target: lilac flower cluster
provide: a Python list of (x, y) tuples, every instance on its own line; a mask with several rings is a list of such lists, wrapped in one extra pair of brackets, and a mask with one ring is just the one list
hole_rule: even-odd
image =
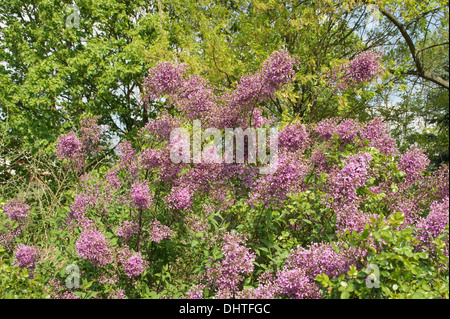
[(187, 293), (187, 299), (202, 299), (203, 297), (203, 291), (205, 288), (205, 286), (200, 284), (198, 285), (193, 285)]
[(136, 180), (139, 172), (139, 168), (138, 163), (136, 156), (136, 151), (133, 147), (130, 141), (122, 140), (116, 147), (119, 154), (120, 158), (118, 165), (120, 171), (126, 172), (126, 176), (127, 175), (130, 182)]
[(174, 64), (169, 62), (159, 62), (156, 67), (150, 69), (146, 84), (146, 96), (145, 102), (148, 103), (148, 99), (153, 100), (165, 95), (169, 95), (174, 93), (178, 91), (183, 85), (183, 77), (186, 71), (186, 65), (178, 63)]
[(85, 216), (88, 210), (88, 208), (94, 206), (96, 201), (94, 197), (84, 193), (81, 193), (76, 196), (74, 203), (70, 207), (71, 212), (70, 212), (69, 216), (71, 219), (80, 220)]
[(345, 250), (342, 243), (336, 243), (334, 248), (332, 243), (311, 243), (308, 248), (298, 247), (292, 250), (286, 261), (287, 269), (298, 268), (304, 270), (305, 274), (310, 280), (314, 280), (318, 274), (325, 274), (331, 278), (335, 278), (349, 270), (351, 265), (355, 263), (355, 258), (359, 258), (362, 253), (355, 250), (354, 247), (351, 251)]
[(337, 215), (337, 227), (338, 231), (350, 230), (359, 232), (363, 230), (366, 224), (370, 221), (370, 217), (374, 217), (374, 215), (365, 213), (358, 208), (361, 200), (357, 194), (357, 188), (364, 186), (368, 178), (370, 168), (369, 164), (373, 157), (368, 153), (361, 153), (348, 157), (344, 162), (344, 167), (340, 170), (334, 172), (330, 174), (327, 195), (331, 201), (327, 205), (333, 208)]
[(357, 55), (351, 60), (347, 69), (348, 71), (347, 79), (346, 80), (350, 83), (356, 83), (367, 82), (374, 78), (375, 76), (379, 74), (381, 66), (381, 62), (382, 54), (377, 52), (367, 51)]
[(332, 138), (336, 133), (340, 140), (344, 142), (349, 143), (353, 142), (359, 131), (360, 131), (361, 127), (358, 121), (353, 119), (348, 119), (330, 118), (317, 123), (315, 132), (324, 139), (328, 139)]
[(103, 266), (109, 264), (112, 260), (112, 249), (109, 243), (102, 233), (94, 229), (86, 230), (81, 234), (79, 238), (76, 242), (76, 251), (79, 257), (86, 260), (90, 261), (94, 266), (98, 267)]
[(297, 123), (293, 125), (289, 125), (279, 132), (278, 139), (278, 144), (280, 148), (285, 148), (290, 151), (296, 151), (300, 149), (304, 149), (308, 145), (309, 141), (309, 136), (304, 125), (300, 123)]
[(238, 290), (238, 284), (244, 279), (244, 275), (251, 273), (254, 268), (253, 262), (257, 256), (244, 244), (244, 239), (241, 235), (233, 233), (225, 233), (221, 239), (223, 242), (221, 250), (223, 254), (223, 260), (217, 262), (207, 267), (206, 275), (209, 286), (217, 289), (216, 298), (229, 298), (236, 294)]
[(183, 87), (181, 93), (178, 97), (177, 105), (186, 115), (188, 119), (194, 119), (201, 118), (204, 122), (212, 124), (214, 123), (214, 117), (210, 116), (219, 109), (218, 102), (218, 98), (213, 91), (214, 88), (208, 83), (208, 81), (196, 75), (190, 75), (183, 84)]
[(262, 70), (262, 73), (267, 82), (276, 90), (276, 89), (292, 80), (295, 74), (294, 66), (300, 62), (296, 58), (290, 57), (288, 52), (284, 50), (280, 50), (273, 53), (271, 55), (264, 63)]
[(354, 201), (357, 197), (356, 188), (364, 186), (367, 180), (370, 166), (369, 165), (370, 161), (372, 161), (372, 156), (368, 153), (359, 153), (344, 160), (344, 167), (335, 174), (330, 176), (330, 193), (333, 198), (340, 201), (344, 201), (348, 203)]
[(156, 219), (150, 223), (149, 228), (149, 238), (153, 241), (158, 243), (160, 242), (164, 239), (170, 239), (174, 232), (167, 226), (163, 225)]
[(102, 134), (106, 128), (97, 124), (99, 117), (90, 118), (80, 121), (81, 126), (79, 132), (79, 137), (72, 131), (67, 134), (60, 135), (56, 143), (56, 154), (60, 160), (67, 160), (72, 166), (72, 168), (78, 172), (82, 172), (85, 166), (87, 156), (97, 156), (101, 149), (99, 145)]
[(105, 176), (105, 178), (109, 184), (113, 189), (117, 189), (120, 188), (121, 184), (121, 182), (118, 176), (118, 170), (116, 169), (112, 169), (114, 170), (110, 170)]
[(141, 167), (143, 167), (147, 170), (151, 170), (159, 167), (164, 162), (161, 158), (163, 154), (162, 153), (159, 149), (146, 149), (141, 152), (140, 157), (140, 163)]
[(140, 208), (145, 209), (149, 208), (153, 200), (152, 196), (151, 196), (149, 187), (147, 182), (143, 181), (145, 182), (138, 182), (132, 185), (131, 188), (131, 197), (136, 207)]
[(8, 251), (12, 251), (14, 247), (16, 238), (19, 237), (23, 230), (23, 228), (22, 227), (12, 228), (9, 224), (5, 224), (5, 230), (0, 232), (0, 245)]
[(168, 197), (163, 200), (168, 204), (169, 209), (170, 208), (176, 210), (184, 210), (189, 208), (192, 206), (192, 202), (193, 190), (189, 186), (185, 187), (174, 187)]
[(278, 287), (280, 295), (288, 296), (301, 299), (308, 298), (316, 299), (320, 297), (319, 287), (316, 286), (315, 281), (316, 276), (320, 274), (325, 274), (331, 278), (335, 278), (349, 270), (350, 266), (357, 263), (357, 259), (364, 255), (364, 252), (355, 248), (345, 249), (341, 243), (336, 243), (336, 248), (330, 243), (311, 243), (308, 248), (298, 247), (291, 252), (286, 261), (286, 266), (277, 275), (276, 283)]
[[(438, 200), (432, 203), (430, 207), (430, 212), (426, 218), (421, 218), (418, 222), (416, 226), (418, 233), (418, 237), (423, 245), (429, 248), (433, 248), (431, 241), (443, 232), (445, 228), (449, 222), (449, 198), (448, 196), (443, 200)], [(446, 242), (446, 249), (445, 253), (448, 257), (449, 244), (448, 240), (450, 240), (447, 233)]]
[(80, 120), (80, 126), (79, 133), (80, 137), (79, 140), (81, 145), (84, 152), (93, 156), (97, 156), (103, 148), (100, 145), (101, 139), (103, 134), (107, 128), (107, 126), (99, 125), (98, 122), (101, 116), (96, 116)]
[[(144, 86), (146, 94), (144, 98), (148, 104), (148, 99), (153, 100), (164, 97), (168, 97), (170, 103), (175, 105), (189, 119), (201, 119), (205, 124), (219, 128), (232, 127), (248, 127), (247, 117), (252, 114), (257, 104), (270, 96), (283, 85), (291, 81), (294, 75), (293, 66), (298, 63), (296, 59), (289, 56), (288, 52), (282, 50), (272, 54), (264, 64), (262, 70), (241, 78), (235, 90), (231, 92), (226, 92), (220, 96), (216, 95), (212, 86), (204, 79), (195, 75), (185, 77), (186, 67), (180, 64), (162, 63), (149, 70), (149, 76)], [(255, 113), (257, 122), (265, 122), (260, 113)], [(150, 128), (154, 124), (148, 124)]]
[(313, 165), (318, 168), (317, 173), (324, 172), (329, 168), (327, 167), (331, 166), (329, 164), (323, 148), (322, 147), (318, 147), (311, 151), (311, 153), (310, 160)]
[(319, 287), (315, 285), (314, 281), (310, 280), (303, 269), (299, 268), (295, 268), (291, 269), (286, 269), (279, 273), (277, 280), (277, 284), (281, 291), (280, 294), (295, 299), (316, 299), (320, 298)]
[(360, 132), (360, 136), (362, 140), (369, 140), (369, 146), (376, 148), (382, 153), (389, 155), (398, 155), (397, 143), (389, 134), (389, 127), (385, 124), (381, 118), (378, 117), (365, 124), (364, 128)]
[(38, 261), (38, 252), (36, 248), (34, 247), (20, 244), (17, 248), (15, 254), (14, 264), (19, 267), (24, 268), (28, 268), (26, 269), (31, 270), (35, 268), (36, 264)]
[(295, 58), (289, 56), (288, 52), (284, 50), (279, 50), (281, 51), (274, 52), (265, 62), (261, 71), (242, 77), (239, 82), (235, 90), (230, 97), (230, 105), (242, 109), (242, 112), (247, 112), (256, 106), (256, 105), (270, 96), (284, 85), (292, 80), (295, 74), (294, 67), (298, 62)]
[(108, 297), (108, 299), (127, 299), (126, 293), (124, 289), (116, 289), (111, 291)]
[(334, 85), (336, 91), (343, 91), (356, 86), (361, 83), (365, 83), (369, 82), (378, 75), (379, 75), (382, 69), (381, 62), (383, 54), (378, 52), (366, 51), (367, 52), (360, 53), (347, 63), (335, 69), (333, 69), (330, 75), (330, 84)]
[(280, 283), (273, 275), (272, 271), (267, 271), (260, 275), (258, 279), (258, 286), (255, 288), (245, 288), (237, 294), (237, 298), (244, 299), (274, 299), (281, 296), (283, 291), (289, 290), (288, 285), (284, 279), (280, 280)]
[(402, 154), (398, 161), (399, 169), (401, 171), (405, 171), (406, 175), (402, 186), (406, 187), (415, 183), (421, 177), (423, 172), (426, 168), (429, 165), (430, 161), (426, 155), (424, 150), (414, 148), (408, 150)]
[(174, 129), (180, 126), (180, 121), (174, 117), (168, 114), (167, 111), (162, 111), (159, 117), (149, 122), (142, 128), (140, 133), (143, 138), (149, 133), (151, 137), (155, 137), (159, 141), (169, 141), (171, 132)]
[(279, 154), (276, 171), (274, 173), (260, 176), (251, 187), (251, 191), (249, 203), (253, 205), (257, 203), (262, 203), (267, 207), (278, 204), (286, 199), (289, 193), (301, 190), (304, 176), (310, 171), (310, 167), (301, 154), (301, 150), (297, 152), (284, 152)]
[(65, 159), (69, 159), (69, 160), (73, 158), (77, 155), (79, 150), (82, 148), (81, 143), (77, 136), (76, 136), (75, 132), (71, 131), (70, 133), (63, 135), (61, 135), (58, 139), (56, 146), (56, 153), (59, 159), (63, 160)]
[(125, 221), (121, 223), (116, 232), (116, 236), (121, 237), (123, 240), (128, 241), (134, 234), (138, 233), (139, 229), (139, 225), (136, 222), (132, 221)]
[(4, 214), (8, 216), (10, 220), (14, 221), (23, 222), (28, 217), (30, 208), (22, 199), (16, 198), (15, 199), (11, 199), (6, 202), (2, 207)]
[(141, 253), (139, 252), (134, 254), (125, 261), (124, 268), (125, 272), (129, 278), (135, 277), (143, 273), (146, 269), (148, 262), (144, 261)]

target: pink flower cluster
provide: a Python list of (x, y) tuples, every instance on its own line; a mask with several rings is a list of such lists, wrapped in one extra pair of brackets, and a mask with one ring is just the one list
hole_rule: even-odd
[(165, 202), (167, 203), (169, 208), (176, 210), (183, 210), (187, 209), (191, 207), (192, 203), (193, 190), (188, 186), (184, 187), (174, 187), (171, 192), (167, 198), (165, 198)]
[(3, 206), (2, 208), (5, 215), (6, 215), (13, 221), (23, 222), (28, 217), (30, 208), (22, 199), (16, 198), (14, 199), (8, 200)]
[(157, 220), (155, 219), (150, 223), (148, 233), (149, 231), (149, 236), (151, 240), (158, 243), (162, 241), (164, 239), (169, 239), (173, 235), (173, 231), (167, 226), (163, 225)]
[(143, 273), (146, 269), (148, 262), (144, 261), (142, 255), (142, 254), (139, 252), (134, 254), (125, 261), (124, 266), (125, 273), (126, 273), (128, 277), (132, 278), (137, 276)]
[(149, 74), (147, 78), (146, 87), (147, 92), (146, 95), (147, 99), (144, 101), (148, 103), (148, 99), (153, 100), (158, 98), (162, 96), (171, 94), (179, 90), (179, 89), (183, 84), (183, 76), (186, 71), (186, 65), (178, 63), (174, 64), (169, 62), (160, 62), (156, 67), (149, 70)]
[(310, 167), (302, 156), (301, 151), (295, 152), (280, 152), (275, 173), (260, 176), (251, 187), (251, 191), (249, 203), (253, 205), (257, 203), (263, 203), (267, 208), (271, 205), (277, 205), (284, 201), (290, 193), (296, 190), (301, 190), (304, 176), (310, 171)]
[(306, 130), (306, 128), (303, 124), (299, 123), (295, 123), (286, 127), (278, 133), (278, 146), (281, 148), (285, 148), (290, 151), (296, 151), (300, 149), (303, 149), (307, 147), (309, 143), (309, 135)]
[[(274, 53), (268, 58), (260, 71), (241, 78), (235, 90), (231, 92), (226, 92), (222, 95), (216, 95), (214, 88), (204, 79), (196, 75), (186, 76), (186, 66), (180, 64), (160, 63), (155, 67), (149, 70), (149, 76), (144, 84), (146, 105), (151, 100), (167, 97), (169, 102), (174, 105), (189, 119), (201, 119), (204, 123), (218, 128), (233, 127), (247, 127), (249, 121), (245, 121), (259, 103), (266, 99), (285, 84), (292, 80), (295, 73), (293, 69), (294, 65), (298, 63), (296, 59), (289, 56), (288, 52), (282, 50)], [(255, 113), (258, 122), (265, 122), (259, 113)], [(158, 124), (149, 124), (148, 128), (150, 129)]]
[(324, 139), (328, 139), (332, 138), (335, 133), (342, 142), (350, 143), (353, 142), (361, 128), (360, 124), (357, 120), (351, 119), (330, 118), (322, 121), (317, 124), (315, 132)]
[(402, 154), (398, 162), (399, 170), (404, 171), (406, 174), (403, 185), (404, 187), (414, 184), (420, 178), (423, 172), (429, 164), (430, 162), (429, 158), (424, 154), (425, 150), (414, 148), (408, 150)]
[(76, 242), (76, 251), (79, 257), (86, 260), (90, 261), (94, 266), (98, 267), (103, 266), (109, 264), (112, 260), (112, 249), (109, 243), (103, 234), (97, 230), (93, 229), (89, 230), (86, 230), (81, 234), (79, 238)]
[(390, 136), (389, 132), (389, 128), (387, 124), (383, 122), (384, 121), (378, 117), (365, 124), (363, 129), (360, 130), (360, 134), (361, 140), (368, 140), (369, 142), (368, 146), (373, 147), (378, 149), (381, 153), (394, 156), (399, 154), (396, 141)]
[(97, 156), (101, 149), (99, 146), (102, 134), (106, 128), (97, 124), (99, 116), (80, 121), (81, 127), (77, 136), (73, 131), (67, 134), (60, 135), (56, 143), (56, 154), (60, 160), (67, 160), (77, 172), (82, 172), (85, 166), (88, 156)]
[(128, 241), (134, 234), (138, 233), (139, 229), (139, 225), (136, 222), (132, 221), (125, 221), (121, 223), (116, 232), (116, 236), (121, 237), (123, 240)]
[(238, 290), (238, 284), (244, 279), (244, 275), (251, 273), (254, 268), (253, 262), (257, 256), (244, 244), (244, 239), (241, 235), (233, 233), (225, 233), (221, 239), (222, 241), (222, 246), (221, 250), (223, 254), (223, 260), (217, 262), (207, 267), (206, 275), (208, 284), (212, 288), (217, 289), (216, 298), (230, 298), (234, 296)]
[(382, 68), (381, 61), (383, 54), (377, 52), (367, 51), (359, 54), (347, 63), (332, 70), (330, 74), (330, 84), (334, 85), (336, 91), (344, 91), (361, 83), (365, 83), (369, 82), (374, 78), (381, 73)]
[[(431, 241), (437, 238), (445, 229), (449, 222), (449, 196), (442, 200), (438, 200), (432, 203), (430, 207), (430, 212), (426, 218), (421, 218), (418, 222), (416, 226), (418, 233), (418, 237), (421, 241), (421, 245), (424, 245), (429, 248), (433, 248)], [(444, 252), (448, 258), (449, 247), (448, 235), (447, 233), (446, 242), (446, 251)]]
[(131, 197), (136, 207), (140, 208), (145, 209), (149, 208), (153, 200), (151, 193), (150, 195), (150, 190), (147, 182), (143, 181), (145, 182), (138, 182), (132, 185), (131, 188)]
[(81, 149), (81, 143), (75, 133), (75, 132), (71, 131), (71, 132), (65, 135), (61, 135), (58, 139), (56, 147), (56, 152), (57, 156), (61, 159), (71, 159), (75, 157), (80, 149)]
[(15, 254), (14, 264), (19, 267), (24, 268), (28, 268), (26, 269), (31, 270), (35, 268), (36, 264), (38, 261), (38, 252), (36, 248), (34, 247), (20, 244), (17, 248)]

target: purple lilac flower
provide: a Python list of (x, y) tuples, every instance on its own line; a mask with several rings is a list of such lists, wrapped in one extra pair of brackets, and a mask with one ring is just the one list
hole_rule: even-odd
[(146, 170), (150, 170), (158, 167), (161, 166), (162, 162), (161, 156), (163, 156), (162, 152), (160, 150), (156, 149), (146, 149), (141, 152), (140, 157), (140, 162), (141, 166), (145, 168)]
[(192, 189), (189, 186), (185, 187), (177, 187), (173, 188), (170, 194), (164, 201), (168, 204), (169, 208), (177, 210), (182, 210), (190, 208), (192, 205), (192, 199), (193, 193)]
[(145, 182), (138, 182), (132, 185), (131, 193), (131, 197), (136, 207), (140, 208), (145, 209), (149, 208), (153, 200), (151, 194), (150, 195), (150, 190), (147, 182), (143, 181)]
[(17, 198), (8, 201), (4, 204), (2, 208), (4, 213), (13, 221), (18, 221), (23, 222), (27, 217), (28, 216), (30, 207), (21, 199)]
[(84, 193), (81, 193), (76, 196), (74, 204), (70, 206), (71, 213), (70, 211), (69, 217), (79, 221), (83, 217), (85, 216), (90, 206), (92, 207), (95, 203), (95, 198), (92, 196), (88, 195)]
[(371, 155), (368, 153), (361, 153), (348, 157), (344, 162), (344, 166), (341, 170), (330, 176), (330, 195), (335, 199), (349, 203), (357, 199), (356, 188), (364, 186), (367, 180), (370, 166), (368, 165), (372, 159)]
[[(286, 265), (288, 269), (299, 268), (304, 271), (303, 275), (314, 281), (317, 275), (322, 274), (326, 274), (331, 278), (335, 278), (349, 270), (351, 265), (355, 263), (354, 258), (347, 257), (352, 255), (351, 253), (347, 255), (348, 251), (342, 248), (337, 252), (331, 243), (312, 243), (306, 248), (300, 247), (300, 246), (292, 250), (286, 261)], [(359, 256), (362, 254), (356, 252), (354, 255)], [(336, 246), (339, 248), (342, 244), (337, 243)]]
[(352, 119), (348, 119), (330, 118), (317, 123), (315, 132), (324, 139), (328, 139), (332, 138), (334, 134), (337, 134), (339, 139), (344, 142), (349, 143), (353, 142), (361, 128), (360, 124), (356, 120)]
[(347, 70), (348, 74), (346, 80), (350, 83), (356, 83), (367, 82), (374, 78), (375, 76), (379, 74), (381, 67), (381, 62), (382, 54), (377, 52), (367, 51), (356, 55), (350, 62)]
[(111, 291), (108, 296), (108, 299), (127, 299), (127, 297), (125, 291), (125, 290), (119, 288)]
[(389, 129), (387, 125), (379, 117), (365, 124), (364, 128), (360, 132), (361, 140), (369, 140), (369, 146), (373, 147), (378, 149), (381, 153), (389, 155), (398, 155), (397, 143), (389, 134)]
[(116, 169), (112, 170), (110, 170), (105, 176), (105, 178), (108, 182), (110, 186), (114, 189), (116, 189), (120, 188), (121, 184), (121, 183), (118, 176), (118, 170)]
[(124, 269), (127, 276), (131, 278), (137, 276), (141, 274), (145, 271), (147, 264), (147, 262), (143, 260), (143, 258), (140, 252), (137, 252), (127, 259), (124, 265)]
[[(432, 240), (442, 233), (449, 222), (449, 197), (447, 197), (443, 200), (438, 200), (432, 203), (430, 207), (430, 211), (427, 217), (420, 219), (416, 226), (421, 244), (427, 246), (428, 248), (432, 248)], [(446, 250), (445, 254), (448, 256), (449, 243), (448, 242), (449, 238), (447, 233), (446, 244)]]
[(305, 126), (299, 123), (297, 123), (286, 127), (282, 130), (279, 133), (278, 139), (279, 147), (283, 147), (290, 151), (296, 151), (300, 149), (304, 148), (308, 145), (309, 141), (308, 133), (307, 132)]
[(102, 266), (109, 264), (112, 260), (112, 251), (111, 247), (109, 243), (102, 233), (94, 229), (83, 231), (80, 237), (76, 242), (76, 251), (79, 257), (87, 260), (97, 267)]
[(7, 231), (1, 231), (0, 234), (0, 245), (8, 251), (12, 251), (14, 247), (16, 238), (19, 237), (22, 232), (23, 228), (22, 227), (12, 228), (9, 224), (5, 224), (5, 229), (6, 227)]
[(65, 135), (63, 135), (59, 136), (56, 146), (57, 155), (59, 159), (63, 160), (64, 159), (70, 159), (74, 158), (77, 153), (81, 148), (81, 143), (78, 138), (72, 130), (71, 132)]
[(30, 270), (35, 268), (35, 266), (38, 261), (38, 252), (36, 248), (34, 247), (29, 246), (20, 244), (20, 246), (19, 244), (15, 253), (15, 257), (14, 264), (19, 267), (24, 268), (26, 268)]
[(94, 156), (98, 155), (101, 150), (99, 146), (101, 138), (103, 133), (107, 128), (107, 126), (102, 126), (97, 123), (101, 116), (95, 116), (93, 117), (80, 120), (80, 128), (79, 133), (80, 137), (80, 141), (84, 152), (87, 152)]
[(319, 287), (306, 275), (304, 270), (299, 268), (292, 269), (285, 269), (278, 274), (277, 283), (281, 290), (281, 294), (296, 299), (318, 299), (321, 295), (319, 291)]
[(157, 220), (155, 219), (150, 223), (149, 228), (149, 236), (151, 240), (155, 242), (159, 242), (163, 240), (164, 239), (169, 239), (173, 235), (173, 231), (167, 226), (163, 225)]
[(237, 298), (242, 299), (274, 299), (282, 295), (286, 290), (279, 286), (277, 278), (274, 277), (271, 271), (262, 273), (258, 279), (258, 287), (254, 288), (245, 288), (237, 294)]
[(335, 91), (343, 91), (356, 86), (361, 83), (365, 83), (369, 82), (381, 72), (382, 68), (381, 61), (383, 54), (378, 52), (366, 51), (354, 57), (351, 61), (332, 70), (330, 77), (330, 84), (335, 86)]
[(136, 223), (132, 221), (125, 221), (121, 223), (116, 232), (116, 236), (120, 237), (124, 240), (126, 241), (130, 239), (134, 234), (138, 233), (139, 229), (139, 225)]
[(295, 74), (294, 67), (298, 63), (298, 59), (297, 59), (288, 55), (290, 53), (284, 50), (273, 52), (270, 56), (264, 63), (262, 70), (262, 73), (267, 82), (275, 89), (291, 81)]
[(180, 127), (181, 124), (178, 118), (168, 114), (167, 111), (162, 111), (159, 117), (147, 123), (141, 130), (140, 134), (144, 136), (149, 133), (152, 138), (155, 137), (160, 141), (169, 141), (171, 132), (175, 128)]
[(168, 95), (176, 93), (183, 85), (183, 77), (186, 71), (186, 65), (179, 63), (175, 64), (168, 62), (159, 62), (156, 67), (150, 69), (148, 77), (144, 87), (146, 92), (146, 101), (148, 104), (148, 99), (152, 100)]
[(294, 191), (299, 190), (303, 182), (303, 177), (309, 172), (310, 168), (305, 159), (297, 152), (280, 152), (275, 173), (265, 175), (261, 175), (251, 187), (251, 191), (249, 203), (253, 205), (256, 203), (262, 203), (267, 206), (278, 204), (285, 200), (288, 194)]
[(201, 285), (193, 285), (187, 293), (187, 299), (203, 299), (203, 291), (205, 287), (204, 286), (200, 284)]
[(244, 244), (244, 239), (240, 234), (227, 233), (223, 235), (222, 253), (224, 257), (223, 260), (217, 262), (207, 267), (207, 280), (209, 285), (217, 289), (216, 298), (230, 298), (237, 292), (239, 283), (244, 279), (244, 275), (251, 273), (254, 268), (253, 262), (257, 256)]
[(431, 162), (425, 154), (425, 150), (417, 149), (418, 148), (408, 149), (405, 153), (403, 153), (398, 161), (399, 169), (401, 171), (405, 171), (406, 175), (403, 183), (406, 187), (415, 183), (421, 177), (423, 172), (429, 164)]

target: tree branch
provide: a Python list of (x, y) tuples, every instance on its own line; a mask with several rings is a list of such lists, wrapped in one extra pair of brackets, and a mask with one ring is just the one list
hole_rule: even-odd
[(412, 56), (414, 64), (415, 64), (416, 70), (411, 70), (402, 73), (404, 74), (413, 75), (417, 75), (438, 85), (448, 90), (449, 90), (449, 82), (438, 76), (433, 74), (430, 72), (425, 70), (419, 58), (413, 41), (406, 30), (404, 25), (392, 14), (384, 8), (379, 8), (380, 12), (391, 22), (395, 25), (400, 32), (406, 43)]

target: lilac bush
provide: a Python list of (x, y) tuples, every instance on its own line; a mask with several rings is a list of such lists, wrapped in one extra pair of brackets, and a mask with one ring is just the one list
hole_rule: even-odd
[[(34, 237), (29, 235), (37, 224), (41, 218), (23, 200), (13, 199), (2, 206), (4, 224), (0, 230), (0, 244), (16, 254), (17, 265), (38, 270), (42, 267), (63, 269), (64, 265), (77, 263), (88, 287), (71, 290), (53, 282), (55, 298), (74, 296), (116, 298), (325, 298), (330, 290), (321, 286), (318, 279), (342, 281), (365, 269), (377, 255), (402, 253), (403, 243), (389, 250), (394, 237), (412, 240), (408, 254), (420, 254), (417, 261), (427, 254), (448, 260), (448, 167), (444, 166), (433, 172), (428, 170), (429, 161), (422, 150), (412, 148), (401, 153), (382, 118), (376, 118), (364, 123), (352, 118), (329, 118), (311, 125), (298, 120), (286, 122), (266, 116), (263, 105), (293, 81), (299, 60), (283, 49), (272, 54), (258, 71), (243, 76), (232, 89), (219, 90), (199, 75), (190, 75), (186, 64), (164, 62), (154, 66), (144, 80), (143, 107), (149, 108), (156, 99), (164, 109), (135, 133), (136, 137), (122, 140), (115, 146), (116, 157), (107, 164), (87, 170), (91, 160), (101, 153), (103, 128), (97, 124), (98, 118), (85, 120), (78, 131), (61, 135), (56, 143), (56, 153), (63, 165), (71, 168), (77, 188), (66, 193), (63, 207), (55, 209), (59, 217), (46, 231), (59, 239), (45, 248), (56, 252), (39, 261), (31, 245)], [(212, 146), (195, 160), (194, 147), (199, 146), (203, 151), (208, 139), (200, 139), (200, 145), (191, 144), (197, 128), (194, 120), (200, 121), (202, 135), (209, 127), (222, 134), (227, 128), (264, 129), (267, 133), (272, 126), (277, 126), (277, 161), (267, 163), (259, 159), (252, 162), (248, 151), (242, 164), (234, 153), (229, 162), (217, 160), (224, 156), (223, 144), (237, 144), (237, 138)], [(335, 81), (338, 89), (346, 89), (371, 80), (381, 71), (380, 55), (368, 52), (358, 56), (342, 67)], [(170, 154), (179, 154), (187, 144), (189, 160), (175, 163)], [(177, 129), (184, 129), (190, 139), (174, 138), (172, 134)], [(428, 259), (421, 267), (435, 273), (435, 261)], [(263, 146), (257, 145), (255, 155), (268, 154)], [(261, 167), (274, 168), (267, 175), (260, 172)], [(449, 272), (444, 263), (440, 261), (439, 271)], [(242, 142), (247, 150), (252, 142), (247, 138)]]

